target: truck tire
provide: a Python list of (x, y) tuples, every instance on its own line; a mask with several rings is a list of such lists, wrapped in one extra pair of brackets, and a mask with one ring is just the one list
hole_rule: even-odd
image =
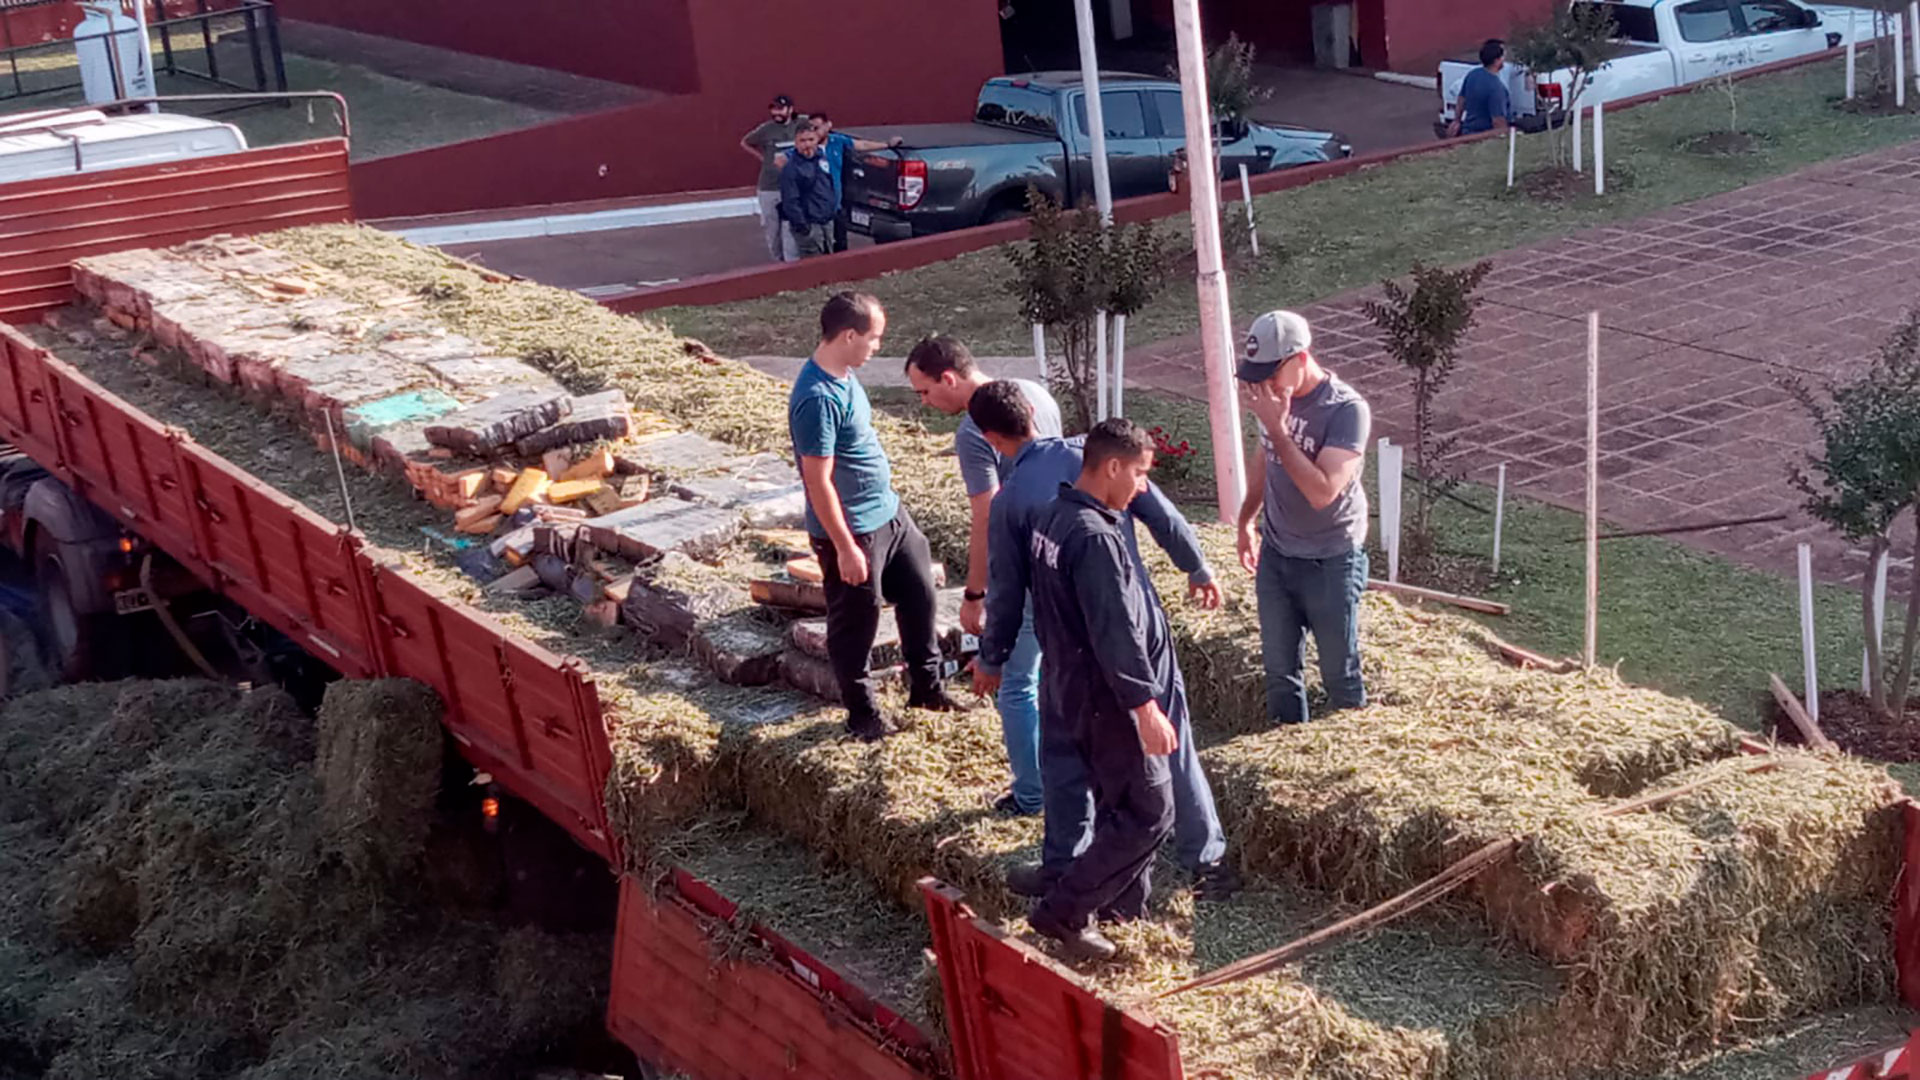
[(989, 209), (982, 221), (982, 225), (992, 225), (1017, 220), (1025, 219), (1028, 215), (1024, 208), (1010, 205), (1003, 205)]
[(61, 556), (58, 543), (43, 532), (35, 541), (33, 563), (40, 601), (39, 627), (42, 651), (52, 675), (60, 681), (80, 681), (100, 675), (103, 659), (99, 644), (105, 629), (102, 616), (82, 614), (75, 608), (67, 570)]

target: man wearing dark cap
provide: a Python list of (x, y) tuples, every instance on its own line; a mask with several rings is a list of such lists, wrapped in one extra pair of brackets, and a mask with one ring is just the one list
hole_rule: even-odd
[(781, 168), (779, 145), (793, 141), (796, 131), (808, 121), (797, 115), (791, 98), (783, 93), (773, 97), (768, 107), (769, 118), (744, 136), (740, 146), (760, 161), (757, 191), (760, 219), (770, 257), (775, 262), (798, 260), (799, 256), (795, 240), (784, 226), (779, 212)]
[(1244, 568), (1255, 576), (1269, 719), (1280, 724), (1306, 721), (1307, 701), (1303, 677), (1306, 632), (1314, 634), (1324, 690), (1332, 709), (1357, 708), (1366, 704), (1359, 654), (1357, 607), (1368, 578), (1368, 560), (1363, 547), (1369, 511), (1361, 477), (1364, 449), (1370, 434), (1370, 410), (1364, 398), (1313, 359), (1309, 324), (1297, 313), (1281, 310), (1260, 315), (1249, 330), (1237, 376), (1245, 385), (1245, 399), (1262, 427), (1258, 457), (1249, 462), (1249, 489), (1238, 518), (1238, 555)]

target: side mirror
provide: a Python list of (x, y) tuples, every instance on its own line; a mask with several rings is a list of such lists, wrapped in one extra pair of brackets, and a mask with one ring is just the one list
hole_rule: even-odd
[(1822, 25), (1822, 20), (1819, 14), (1814, 11), (1809, 10), (1805, 12), (1806, 19), (1805, 28), (1813, 28)]

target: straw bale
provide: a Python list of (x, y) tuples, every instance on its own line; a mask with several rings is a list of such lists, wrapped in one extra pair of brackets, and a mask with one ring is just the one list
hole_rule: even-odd
[(328, 687), (319, 713), (316, 769), (321, 789), (321, 816), (328, 843), (354, 874), (395, 884), (415, 876), (425, 849), (439, 787), (443, 738), (440, 723), (442, 704), (433, 689), (410, 680), (338, 680)]

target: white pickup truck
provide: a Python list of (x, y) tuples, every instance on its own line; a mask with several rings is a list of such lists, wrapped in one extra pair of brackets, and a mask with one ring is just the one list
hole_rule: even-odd
[[(1845, 43), (1852, 26), (1863, 41), (1874, 35), (1874, 14), (1867, 10), (1789, 0), (1575, 0), (1575, 7), (1604, 7), (1616, 25), (1615, 54), (1594, 74), (1592, 83), (1580, 96), (1580, 104), (1607, 103), (1641, 94), (1701, 82), (1737, 71), (1827, 50)], [(1517, 126), (1524, 130), (1541, 130), (1561, 110), (1572, 74), (1564, 69), (1541, 76), (1510, 61), (1500, 73), (1508, 87)], [(1473, 60), (1443, 60), (1437, 73), (1440, 101), (1439, 132), (1451, 121), (1462, 81), (1478, 64)], [(1896, 40), (1900, 26), (1896, 16), (1890, 20)]]

